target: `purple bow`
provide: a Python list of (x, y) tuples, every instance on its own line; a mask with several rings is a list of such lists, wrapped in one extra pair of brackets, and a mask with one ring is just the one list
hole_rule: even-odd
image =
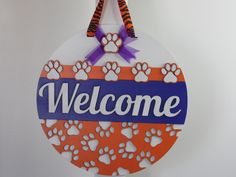
[[(122, 44), (119, 48), (118, 52), (117, 53), (128, 62), (130, 63), (131, 59), (136, 59), (135, 53), (139, 52), (140, 51), (126, 45), (137, 39), (138, 38), (130, 38), (127, 33), (125, 28), (122, 25), (118, 34), (119, 38), (121, 38), (122, 42)], [(105, 53), (104, 47), (102, 44), (102, 38), (106, 36), (103, 30), (99, 27), (98, 27), (95, 35), (97, 39), (100, 43), (100, 45), (89, 53), (86, 57), (89, 62), (93, 65), (99, 61), (106, 52)]]

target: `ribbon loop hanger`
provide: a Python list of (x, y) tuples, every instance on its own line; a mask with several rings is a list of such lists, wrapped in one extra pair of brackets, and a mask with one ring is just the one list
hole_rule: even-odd
[[(129, 11), (127, 4), (125, 0), (117, 0), (121, 16), (127, 33), (129, 37), (134, 38), (136, 38), (133, 24)], [(87, 36), (90, 37), (95, 37), (96, 32), (100, 22), (102, 13), (104, 8), (104, 0), (99, 0), (98, 4), (91, 20), (87, 31)]]

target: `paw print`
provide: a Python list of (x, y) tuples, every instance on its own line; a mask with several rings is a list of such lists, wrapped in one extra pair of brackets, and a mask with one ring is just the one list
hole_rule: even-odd
[(92, 68), (91, 67), (88, 63), (89, 62), (83, 61), (85, 62), (81, 61), (78, 61), (73, 67), (73, 72), (77, 74), (75, 74), (75, 79), (78, 80), (88, 80), (89, 76), (88, 78), (88, 73), (91, 72)]
[(145, 168), (149, 167), (153, 162), (154, 164), (155, 158), (155, 157), (151, 155), (151, 154), (150, 152), (146, 152), (146, 154), (143, 150), (140, 154), (140, 155), (137, 156), (136, 159), (139, 163), (139, 167), (141, 168)]
[(63, 134), (62, 130), (57, 130), (59, 129), (55, 128), (52, 130), (48, 131), (49, 142), (53, 145), (58, 146), (62, 145), (61, 144), (61, 142), (65, 141), (65, 136)]
[(112, 148), (111, 151), (107, 145), (104, 149), (102, 147), (99, 151), (99, 153), (100, 155), (98, 160), (102, 163), (106, 164), (107, 165), (111, 164), (112, 161), (116, 160), (116, 154), (115, 156), (114, 151)]
[(178, 78), (177, 78), (180, 74), (181, 73), (181, 69), (179, 69), (175, 63), (173, 64), (171, 64), (167, 63), (161, 70), (161, 72), (164, 76), (164, 82), (167, 83), (176, 83), (178, 80)]
[(118, 52), (120, 47), (121, 47), (123, 42), (122, 41), (122, 40), (118, 35), (117, 33), (111, 34), (113, 33), (109, 33), (104, 37), (103, 37), (101, 42), (104, 47), (104, 51), (107, 53), (116, 53)]
[(83, 169), (94, 174), (97, 174), (99, 172), (99, 168), (97, 166), (96, 168), (96, 163), (94, 161), (90, 161), (88, 162), (84, 162), (84, 167), (81, 168)]
[(51, 128), (53, 125), (57, 123), (57, 120), (46, 120), (46, 126), (47, 128)]
[(138, 124), (134, 123), (129, 123), (123, 122), (122, 124), (122, 128), (123, 128), (121, 132), (122, 134), (123, 135), (129, 139), (132, 139), (135, 134), (136, 136), (139, 132), (138, 128)]
[(65, 122), (64, 126), (67, 130), (67, 134), (71, 136), (75, 135), (79, 135), (80, 134), (80, 130), (83, 128), (83, 124), (76, 120), (72, 121), (74, 120), (70, 120), (66, 122)]
[(168, 124), (167, 123), (166, 132), (170, 133), (169, 134), (169, 136), (174, 137), (172, 136), (176, 136), (179, 131), (174, 129), (174, 125)]
[(132, 68), (132, 72), (135, 76), (135, 81), (138, 82), (148, 82), (149, 78), (148, 80), (148, 76), (149, 76), (151, 72), (151, 67), (150, 69), (147, 63), (137, 63), (135, 67)]
[(103, 66), (103, 69), (102, 69), (105, 75), (105, 80), (108, 81), (118, 81), (118, 74), (119, 74), (121, 70), (120, 67), (119, 67), (117, 62), (107, 62), (105, 66)]
[(95, 138), (94, 134), (90, 133), (87, 137), (87, 135), (83, 136), (83, 141), (82, 139), (81, 143), (83, 146), (82, 148), (84, 149), (82, 150), (89, 151), (87, 150), (96, 151), (97, 147), (99, 143), (100, 142), (96, 139)]
[(122, 143), (119, 145), (119, 149), (118, 153), (121, 154), (122, 154), (122, 158), (126, 158), (131, 159), (134, 157), (134, 151), (135, 153), (137, 149), (134, 144), (130, 141), (126, 142), (128, 143)]
[(47, 73), (47, 78), (51, 80), (56, 80), (60, 79), (60, 74), (63, 70), (63, 68), (58, 60), (55, 61), (51, 60), (44, 66), (44, 69)]
[(70, 145), (65, 145), (64, 148), (64, 152), (61, 153), (61, 154), (64, 158), (70, 162), (73, 160), (75, 161), (79, 160), (79, 155), (78, 157), (79, 151), (79, 150), (75, 148), (75, 147), (74, 145), (68, 146)]
[(126, 168), (119, 167), (116, 171), (112, 173), (112, 176), (124, 176), (130, 173), (129, 170), (125, 169)]
[(156, 147), (158, 145), (162, 143), (162, 137), (161, 139), (162, 132), (159, 130), (157, 130), (153, 128), (154, 129), (150, 129), (152, 130), (146, 132), (145, 142), (150, 143), (150, 144), (152, 147)]
[(110, 122), (99, 122), (99, 126), (96, 128), (96, 132), (102, 137), (107, 136), (105, 137), (110, 137), (111, 134), (114, 133), (114, 128), (112, 127), (112, 123)]
[(53, 124), (54, 126), (57, 122), (57, 120), (47, 120), (41, 119), (41, 124), (46, 124), (46, 127), (49, 128), (53, 127)]

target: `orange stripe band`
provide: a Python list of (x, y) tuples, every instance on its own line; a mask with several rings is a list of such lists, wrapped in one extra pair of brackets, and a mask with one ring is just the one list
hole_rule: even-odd
[[(104, 79), (105, 75), (102, 70), (102, 66), (91, 66), (92, 68), (92, 70), (89, 74), (88, 72), (89, 79)], [(135, 76), (135, 75), (132, 74), (132, 67), (121, 67), (121, 71), (119, 75), (119, 80), (134, 80)], [(148, 77), (150, 82), (151, 81), (163, 81), (164, 77), (164, 76), (161, 72), (161, 68), (151, 68), (151, 73)], [(75, 76), (75, 72), (73, 72), (73, 65), (61, 65), (63, 66), (63, 70), (60, 74), (61, 78), (74, 78)], [(178, 82), (185, 82), (185, 80), (182, 71), (181, 74), (179, 76), (175, 76), (178, 78)], [(47, 73), (47, 72), (43, 70), (41, 74), (41, 77), (46, 77)]]

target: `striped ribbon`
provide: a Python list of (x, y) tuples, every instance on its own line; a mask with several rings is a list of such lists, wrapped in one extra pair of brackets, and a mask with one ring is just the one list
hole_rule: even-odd
[[(128, 35), (129, 37), (134, 38), (136, 37), (135, 34), (133, 23), (131, 18), (127, 4), (125, 0), (117, 0), (119, 7), (120, 13), (125, 27)], [(87, 36), (90, 37), (95, 37), (95, 34), (99, 25), (104, 6), (104, 0), (99, 0), (98, 4), (91, 20), (87, 31)]]

